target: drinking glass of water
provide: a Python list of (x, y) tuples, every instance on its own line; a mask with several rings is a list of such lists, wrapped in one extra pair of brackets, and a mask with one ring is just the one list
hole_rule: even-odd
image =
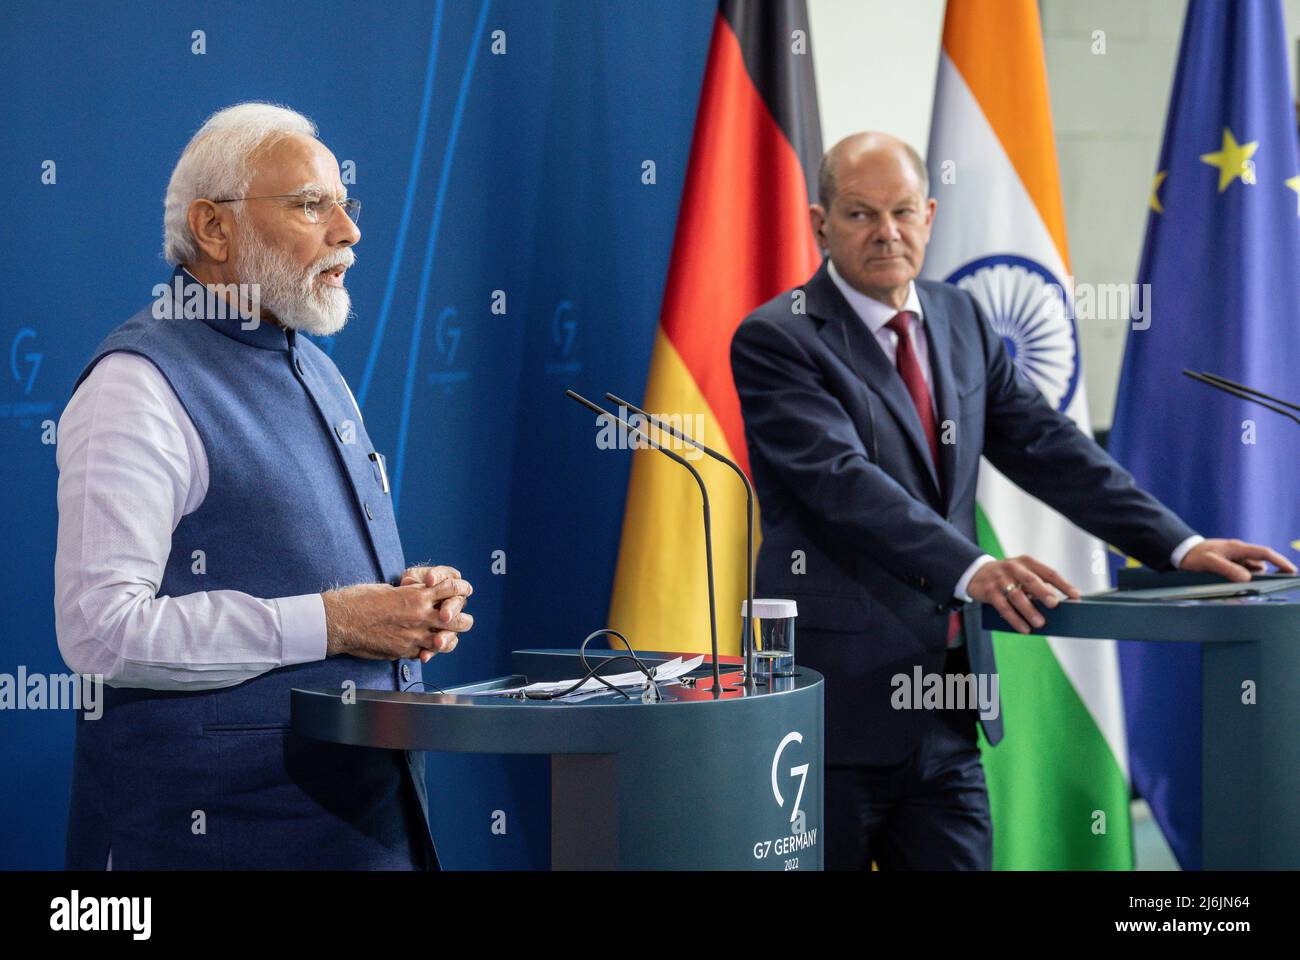
[[(754, 599), (754, 615), (757, 619), (755, 634), (755, 681), (764, 681), (776, 677), (793, 677), (795, 646), (795, 620), (797, 616), (797, 605), (794, 600), (778, 599)], [(748, 601), (742, 601), (742, 621), (749, 616)]]

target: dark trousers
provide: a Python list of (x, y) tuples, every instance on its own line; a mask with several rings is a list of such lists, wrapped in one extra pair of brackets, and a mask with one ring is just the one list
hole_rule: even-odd
[[(916, 750), (901, 763), (883, 766), (827, 765), (824, 786), (825, 867), (829, 870), (870, 870), (873, 860), (881, 870), (989, 870), (992, 866), (992, 827), (986, 783), (977, 744), (976, 711), (926, 710), (927, 728)], [(959, 649), (949, 655), (945, 672), (967, 672), (965, 652)]]

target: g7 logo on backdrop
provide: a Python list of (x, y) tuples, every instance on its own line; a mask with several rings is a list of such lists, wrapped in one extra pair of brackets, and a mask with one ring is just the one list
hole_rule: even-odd
[(573, 310), (573, 302), (567, 299), (561, 301), (556, 307), (552, 320), (552, 340), (560, 349), (560, 355), (565, 358), (571, 353), (577, 328), (577, 320), (572, 318), (563, 319)]
[[(24, 351), (23, 346), (26, 341), (35, 339), (36, 333), (32, 328), (24, 327), (17, 332), (11, 344), (10, 359), (11, 372), (15, 382), (22, 383), (24, 396), (30, 395), (44, 354), (37, 351)], [(20, 370), (20, 356), (25, 368)]]
[[(781, 741), (774, 754), (771, 769), (771, 787), (778, 806), (784, 808), (785, 802), (778, 781), (778, 771), (783, 753), (791, 743), (801, 744), (804, 740), (798, 731), (791, 731)], [(798, 777), (798, 787), (793, 801), (790, 822), (796, 825), (796, 833), (805, 820), (800, 805), (810, 765), (805, 763), (789, 767), (788, 775), (791, 779)]]
[(455, 368), (459, 345), (462, 338), (463, 327), (457, 322), (458, 312), (454, 306), (448, 305), (442, 308), (436, 316), (434, 328), (434, 346), (441, 359), (441, 366), (428, 374), (428, 380), (431, 385), (439, 385), (448, 390), (454, 385), (465, 382), (469, 376), (469, 371)]
[(579, 326), (579, 320), (572, 314), (576, 307), (570, 299), (563, 299), (556, 306), (551, 319), (551, 339), (557, 350), (558, 358), (547, 361), (545, 365), (546, 374), (560, 374), (571, 375), (582, 371), (582, 362), (574, 354)]
[(449, 324), (458, 315), (455, 307), (447, 306), (440, 311), (437, 317), (435, 325), (435, 342), (438, 352), (444, 356), (446, 365), (450, 368), (454, 363), (456, 353), (461, 336), (461, 326)]

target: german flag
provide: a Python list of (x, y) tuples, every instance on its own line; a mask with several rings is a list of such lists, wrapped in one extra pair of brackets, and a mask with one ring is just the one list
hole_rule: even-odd
[[(745, 315), (782, 291), (804, 282), (821, 262), (807, 214), (822, 149), (807, 12), (804, 0), (722, 0), (715, 19), (665, 292), (643, 405), (748, 468), (741, 413), (729, 363), (730, 341)], [(654, 451), (641, 451), (633, 460), (609, 621), (641, 649), (704, 652), (710, 647), (705, 556), (698, 489), (689, 474)], [(692, 459), (710, 490), (720, 653), (738, 653), (746, 563), (744, 490), (735, 474), (713, 459)]]

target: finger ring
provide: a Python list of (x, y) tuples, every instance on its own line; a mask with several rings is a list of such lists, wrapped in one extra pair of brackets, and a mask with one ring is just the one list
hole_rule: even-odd
[(1019, 583), (1011, 583), (1003, 588), (1004, 595), (1008, 596), (1022, 587)]

